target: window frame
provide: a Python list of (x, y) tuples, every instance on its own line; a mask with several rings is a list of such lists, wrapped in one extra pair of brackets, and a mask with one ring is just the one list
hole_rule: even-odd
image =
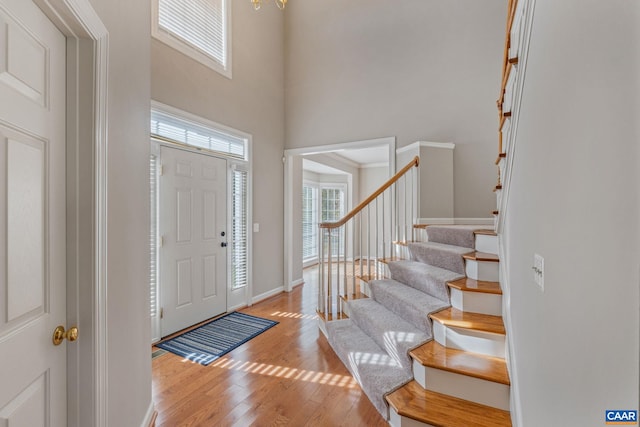
[[(311, 256), (305, 256), (304, 250), (305, 248), (304, 242), (305, 236), (304, 228), (305, 224), (304, 217), (304, 209), (302, 213), (302, 225), (303, 229), (302, 234), (302, 253), (303, 267), (317, 263), (319, 251), (318, 242), (319, 238), (318, 227), (320, 196), (320, 191), (319, 184), (308, 180), (303, 180), (303, 193), (302, 197), (304, 198), (304, 187), (311, 188), (313, 193), (311, 198), (313, 208), (311, 213), (312, 217), (312, 233), (311, 237), (315, 245), (315, 250)], [(303, 204), (304, 206), (304, 199)]]
[(229, 0), (220, 0), (223, 5), (224, 14), (223, 18), (224, 34), (224, 50), (225, 62), (222, 63), (193, 44), (161, 27), (159, 21), (159, 0), (152, 0), (151, 27), (151, 34), (153, 38), (167, 45), (224, 76), (229, 79), (232, 79), (232, 14), (231, 10), (233, 1)]
[[(315, 218), (317, 220), (315, 229), (315, 239), (318, 246), (315, 255), (305, 258), (303, 252), (300, 253), (303, 263), (303, 268), (316, 264), (319, 259), (320, 247), (319, 249), (320, 235), (317, 227), (317, 223), (326, 222), (323, 218), (323, 197), (322, 192), (327, 189), (334, 190), (339, 190), (341, 194), (341, 213), (338, 220), (349, 212), (348, 196), (349, 186), (347, 183), (335, 182), (321, 182), (305, 179), (303, 181), (303, 187), (310, 187), (314, 189), (316, 193), (315, 202), (316, 206)], [(344, 256), (343, 250), (339, 254), (340, 258)], [(345, 236), (336, 238), (339, 240), (346, 238)], [(302, 243), (302, 250), (304, 250), (304, 239)], [(338, 254), (332, 254), (332, 258), (338, 256)], [(339, 246), (333, 246), (340, 249), (343, 249)], [(304, 237), (304, 233), (302, 233), (302, 240)]]

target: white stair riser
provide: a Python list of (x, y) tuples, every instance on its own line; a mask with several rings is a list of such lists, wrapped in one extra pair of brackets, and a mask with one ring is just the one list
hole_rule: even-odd
[(499, 162), (498, 165), (501, 179), (502, 178), (504, 177), (506, 162), (506, 158), (502, 157), (501, 157)]
[(497, 206), (501, 206), (502, 194), (502, 190), (497, 190), (495, 191), (496, 195), (496, 198)]
[(420, 363), (414, 360), (413, 367), (414, 377), (419, 384), (425, 389), (504, 410), (510, 410), (510, 387), (507, 385), (477, 378), (462, 374), (455, 373), (421, 365)]
[(451, 305), (455, 308), (462, 311), (492, 315), (498, 316), (502, 316), (502, 296), (499, 294), (494, 294), (475, 292), (463, 291), (455, 288), (451, 288)]
[(446, 347), (461, 350), (473, 352), (490, 356), (505, 358), (505, 335), (497, 334), (486, 332), (446, 326), (437, 321), (433, 322), (435, 340), (440, 344)]
[(498, 255), (498, 241), (497, 236), (489, 235), (477, 234), (475, 237), (475, 247), (476, 251), (488, 253)]
[(318, 317), (318, 325), (320, 330), (323, 334), (328, 341), (328, 332), (326, 328), (326, 323), (321, 319), (323, 318)]
[(466, 276), (476, 280), (490, 281), (499, 282), (499, 262), (489, 261), (466, 260), (465, 266), (465, 270)]
[(390, 255), (403, 259), (410, 259), (410, 255), (408, 246), (403, 244), (394, 244), (394, 253)]
[(393, 407), (390, 407), (389, 410), (390, 416), (389, 423), (391, 427), (435, 427), (430, 424), (423, 423), (419, 421), (403, 416), (397, 413)]
[(368, 282), (364, 281), (365, 280), (361, 280), (359, 281), (360, 287), (360, 291), (367, 296), (367, 297), (372, 298), (372, 294), (371, 289)]
[(428, 237), (427, 233), (426, 228), (415, 228), (414, 231), (414, 235), (415, 241), (420, 242), (424, 242), (428, 241)]

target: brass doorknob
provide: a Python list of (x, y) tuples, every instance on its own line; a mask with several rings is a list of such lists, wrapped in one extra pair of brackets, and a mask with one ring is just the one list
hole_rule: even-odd
[(74, 326), (69, 329), (66, 332), (64, 326), (58, 326), (54, 331), (52, 339), (54, 345), (60, 345), (63, 341), (65, 339), (72, 342), (77, 340), (78, 336), (78, 328)]

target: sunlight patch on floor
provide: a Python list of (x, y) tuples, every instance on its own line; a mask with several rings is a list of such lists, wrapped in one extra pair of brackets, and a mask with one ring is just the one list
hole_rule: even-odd
[(273, 313), (271, 313), (271, 316), (300, 319), (314, 320), (318, 318), (319, 317), (315, 314), (307, 314), (299, 313), (285, 312), (277, 311)]
[(224, 357), (209, 365), (212, 367), (236, 371), (289, 379), (347, 388), (353, 388), (357, 387), (357, 383), (353, 377), (325, 372), (292, 368), (269, 364), (237, 360), (230, 358)]

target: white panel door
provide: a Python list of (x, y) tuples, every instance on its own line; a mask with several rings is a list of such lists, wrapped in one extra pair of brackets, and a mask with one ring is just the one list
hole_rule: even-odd
[(163, 337), (226, 311), (227, 244), (226, 227), (227, 198), (226, 193), (226, 160), (173, 148), (161, 147), (162, 174), (160, 178), (160, 189), (159, 230), (161, 238), (160, 260), (161, 333)]
[(0, 0), (0, 426), (66, 426), (66, 343), (54, 347), (51, 336), (56, 326), (66, 325), (65, 220), (65, 38), (31, 0)]

